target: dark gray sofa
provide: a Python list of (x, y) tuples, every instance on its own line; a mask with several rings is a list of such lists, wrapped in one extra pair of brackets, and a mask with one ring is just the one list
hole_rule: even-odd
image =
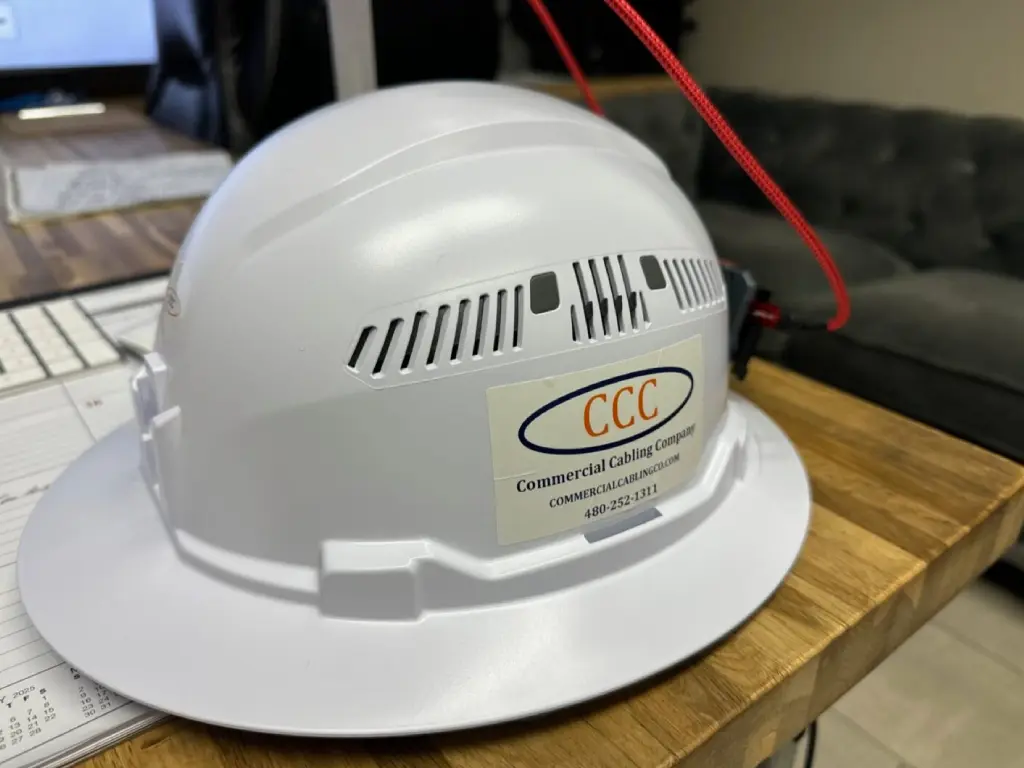
[[(713, 89), (708, 93), (756, 156), (824, 237), (848, 284), (852, 302), (852, 319), (840, 333), (805, 332), (773, 338), (762, 353), (793, 369), (1019, 461), (1024, 461), (1024, 121), (990, 119)], [(832, 296), (813, 257), (679, 94), (665, 91), (604, 97), (609, 116), (664, 156), (677, 180), (692, 195), (720, 255), (750, 269), (784, 306), (824, 318), (832, 313)]]

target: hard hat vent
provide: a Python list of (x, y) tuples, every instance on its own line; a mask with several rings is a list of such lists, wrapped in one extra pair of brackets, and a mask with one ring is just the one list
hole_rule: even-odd
[[(413, 301), (376, 310), (359, 322), (348, 352), (347, 371), (374, 388), (388, 387), (522, 360), (519, 352), (530, 358), (569, 350), (585, 343), (605, 342), (638, 335), (666, 323), (672, 324), (683, 320), (671, 309), (673, 302), (681, 313), (712, 310), (725, 302), (725, 288), (714, 260), (662, 253), (615, 253), (570, 261), (539, 271), (520, 272), (424, 296)], [(529, 351), (525, 347), (524, 332), (535, 335)], [(664, 291), (666, 304), (658, 294)]]
[(705, 308), (725, 299), (725, 290), (720, 271), (712, 267), (710, 261), (695, 259), (674, 259), (664, 259), (663, 264), (680, 310), (686, 311)]
[(614, 258), (608, 256), (574, 262), (573, 267), (582, 311), (578, 312), (575, 305), (571, 306), (570, 315), (573, 340), (580, 343), (583, 338), (592, 340), (641, 331), (650, 326), (650, 319), (641, 292), (633, 289), (625, 258), (621, 254)]
[(347, 364), (350, 371), (360, 376), (365, 374), (375, 380), (416, 370), (434, 370), (443, 363), (451, 365), (505, 354), (522, 349), (524, 314), (524, 285), (520, 285), (484, 292), (473, 298), (466, 298), (415, 311), (411, 317), (393, 317), (387, 323), (363, 326), (354, 341)]

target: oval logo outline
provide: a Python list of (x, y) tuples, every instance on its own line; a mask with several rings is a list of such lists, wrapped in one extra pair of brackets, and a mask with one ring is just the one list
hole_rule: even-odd
[[(676, 366), (661, 366), (617, 375), (569, 392), (546, 404), (529, 415), (522, 423), (518, 431), (518, 440), (526, 449), (539, 453), (550, 455), (580, 455), (617, 448), (648, 436), (678, 415), (690, 400), (695, 389), (694, 376), (689, 370)], [(611, 384), (647, 375), (660, 373), (682, 375), (688, 379), (690, 384), (689, 390), (682, 403), (667, 416), (655, 424), (634, 435), (596, 446), (579, 448), (557, 448), (536, 444), (526, 436), (527, 429), (542, 416), (560, 406), (578, 397)]]

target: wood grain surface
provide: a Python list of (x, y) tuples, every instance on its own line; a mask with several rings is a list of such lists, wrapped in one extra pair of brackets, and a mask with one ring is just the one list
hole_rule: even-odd
[(239, 733), (174, 720), (89, 761), (90, 768), (192, 768), (319, 768), (348, 766), (472, 768), (578, 766), (582, 768), (668, 768), (752, 768), (795, 735), (877, 665), (1015, 541), (1024, 519), (1024, 468), (975, 447), (765, 363), (754, 362), (748, 380), (736, 388), (774, 417), (796, 444), (811, 474), (815, 502), (811, 532), (796, 566), (775, 595), (752, 620), (702, 658), (621, 693), (532, 722), (434, 738), (358, 742), (297, 740)]
[[(168, 271), (200, 204), (190, 201), (93, 216), (11, 225), (4, 210), (0, 216), (0, 306), (8, 305)], [(63, 120), (17, 123), (8, 118), (0, 122), (0, 158), (4, 164), (40, 165), (50, 162), (91, 159), (124, 159), (200, 148), (195, 142), (149, 123), (142, 115), (113, 110), (106, 115), (75, 123), (77, 129), (71, 131)]]

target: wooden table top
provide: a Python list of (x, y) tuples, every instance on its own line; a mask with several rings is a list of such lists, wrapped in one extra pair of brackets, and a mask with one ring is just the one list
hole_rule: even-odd
[[(530, 722), (432, 738), (359, 742), (295, 740), (237, 733), (174, 719), (87, 762), (93, 768), (192, 768), (375, 766), (494, 768), (498, 766), (560, 766), (664, 768), (674, 765), (749, 768), (770, 755), (862, 678), (1015, 541), (1024, 519), (1024, 467), (768, 364), (754, 362), (748, 380), (736, 387), (775, 419), (796, 444), (811, 474), (815, 503), (811, 532), (798, 562), (777, 593), (754, 618), (701, 659), (602, 700)], [(199, 205), (190, 203), (15, 228), (0, 223), (0, 302), (28, 299), (168, 269)], [(130, 118), (103, 129), (52, 134), (9, 124), (0, 124), (0, 150), (18, 162), (66, 158), (123, 157), (189, 148), (193, 143)]]
[(771, 365), (755, 361), (747, 381), (736, 386), (778, 422), (798, 447), (812, 478), (815, 503), (811, 531), (799, 560), (776, 594), (752, 620), (700, 660), (605, 699), (531, 722), (431, 738), (355, 742), (288, 739), (232, 732), (175, 719), (88, 762), (90, 768), (157, 766), (164, 768), (299, 768), (345, 766), (482, 768), (552, 766), (665, 768), (678, 765), (705, 768), (752, 768), (800, 731), (887, 656), (1015, 541), (1024, 520), (1024, 467)]
[[(160, 273), (168, 271), (180, 245), (201, 203), (189, 201), (102, 215), (16, 225), (8, 224), (5, 210), (0, 216), (0, 306)], [(149, 123), (142, 115), (114, 108), (106, 116), (20, 123), (9, 116), (0, 117), (0, 153), (4, 163), (37, 165), (49, 162), (95, 159), (123, 159), (200, 148), (200, 144)]]

